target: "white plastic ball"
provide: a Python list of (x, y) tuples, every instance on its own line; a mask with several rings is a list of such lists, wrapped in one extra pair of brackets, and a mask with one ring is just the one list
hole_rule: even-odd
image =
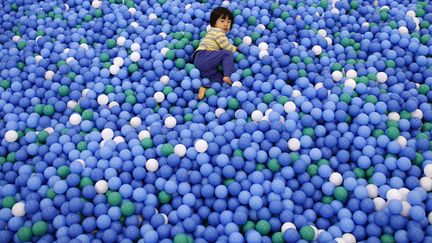
[(368, 184), (366, 187), (366, 188), (368, 192), (368, 197), (374, 199), (372, 198), (376, 198), (378, 195), (378, 187), (376, 185), (372, 184)]
[(352, 79), (357, 77), (357, 73), (356, 71), (351, 69), (352, 70), (348, 70), (346, 73), (346, 77)]
[(409, 31), (405, 26), (401, 26), (400, 28), (399, 26), (399, 33), (402, 35), (408, 34), (409, 32)]
[(345, 233), (342, 237), (343, 240), (348, 243), (356, 243), (356, 239), (353, 234), (347, 233)]
[(428, 216), (428, 220), (431, 225), (432, 223), (432, 212), (430, 212)]
[(5, 135), (5, 140), (8, 142), (15, 142), (18, 138), (18, 133), (14, 130), (10, 130), (6, 132)]
[[(167, 35), (166, 33), (162, 32), (158, 34), (164, 38), (162, 39), (165, 39)], [(170, 50), (167, 48), (166, 48), (166, 49)], [(162, 49), (164, 49), (163, 47)]]
[(140, 44), (136, 43), (134, 43), (131, 45), (131, 49), (133, 52), (140, 51)]
[(84, 168), (85, 166), (85, 161), (82, 159), (76, 159), (75, 161), (79, 162)]
[(338, 81), (342, 80), (343, 76), (342, 72), (338, 71), (334, 71), (332, 74), (332, 76), (333, 80), (337, 82)]
[(322, 231), (320, 231), (313, 225), (309, 226), (314, 230), (314, 240), (316, 240), (317, 239), (319, 235)]
[(268, 109), (266, 110), (264, 115), (267, 116), (269, 116), (272, 111), (274, 110), (270, 108), (271, 109)]
[(150, 20), (157, 19), (157, 15), (153, 13), (151, 13), (150, 15), (149, 13), (148, 19)]
[(424, 168), (424, 173), (426, 177), (432, 178), (432, 164), (427, 164)]
[(296, 106), (294, 102), (290, 101), (289, 101), (284, 104), (284, 108), (285, 112), (289, 113), (290, 112), (295, 112), (296, 110)]
[(25, 203), (21, 201), (19, 202), (14, 204), (11, 211), (12, 211), (13, 216), (17, 217), (21, 217), (25, 215), (26, 211), (25, 210)]
[(381, 83), (386, 82), (388, 77), (386, 73), (384, 72), (378, 72), (376, 76), (377, 77), (377, 81)]
[(323, 37), (326, 37), (327, 35), (327, 33), (325, 29), (319, 29), (317, 33)]
[(226, 0), (224, 0), (222, 3), (223, 8), (224, 7), (228, 7), (230, 4), (230, 2)]
[(44, 58), (42, 56), (38, 55), (37, 56), (36, 54), (35, 59), (36, 64), (37, 64)]
[(129, 8), (128, 10), (131, 15), (135, 15), (137, 11), (135, 8)]
[(146, 138), (150, 138), (151, 137), (150, 132), (146, 130), (142, 130), (138, 135), (139, 140), (142, 140)]
[(375, 210), (378, 211), (382, 209), (386, 206), (386, 202), (383, 198), (377, 197), (373, 199), (373, 201), (375, 205)]
[(411, 10), (410, 10), (406, 12), (406, 16), (409, 16), (414, 18), (416, 15), (415, 11)]
[(330, 182), (336, 186), (340, 186), (343, 182), (343, 177), (340, 173), (336, 172), (334, 172), (330, 175), (329, 179), (329, 183)]
[(319, 55), (321, 54), (323, 50), (321, 46), (317, 45), (315, 45), (314, 47), (313, 45), (312, 51), (313, 51), (315, 55)]
[(399, 113), (395, 112), (390, 112), (388, 115), (388, 119), (391, 120), (398, 121), (400, 120), (400, 116)]
[(245, 36), (243, 39), (243, 44), (248, 45), (248, 46), (252, 44), (252, 38), (249, 36)]
[(168, 216), (165, 214), (161, 213), (161, 215), (164, 219), (164, 224), (168, 224), (169, 220)]
[(262, 119), (264, 115), (263, 114), (260, 110), (256, 110), (252, 112), (251, 117), (254, 122), (260, 122)]
[(117, 38), (117, 44), (121, 46), (123, 46), (125, 44), (126, 40), (126, 38), (122, 36), (121, 36)]
[(331, 12), (334, 14), (338, 15), (340, 12), (337, 8), (333, 8), (332, 10), (331, 8)]
[(265, 42), (261, 42), (258, 46), (260, 50), (268, 50), (268, 44)]
[(134, 128), (135, 128), (141, 125), (142, 121), (140, 117), (133, 117), (130, 121), (131, 126)]
[(333, 42), (333, 40), (328, 36), (323, 38), (326, 40), (327, 44), (331, 46)]
[(163, 92), (158, 91), (158, 92), (155, 93), (153, 97), (156, 101), (156, 102), (160, 103), (164, 101), (165, 100), (165, 96)]
[(75, 60), (73, 57), (68, 57), (66, 60), (66, 61), (68, 64)]
[(22, 37), (15, 35), (17, 36), (13, 36), (12, 39), (14, 42), (18, 42), (21, 38)]
[(388, 190), (386, 194), (387, 201), (396, 200), (402, 201), (401, 200), (401, 196), (400, 192), (396, 189), (392, 188), (393, 189)]
[(158, 171), (157, 170), (159, 166), (159, 164), (157, 160), (155, 159), (149, 159), (148, 161), (147, 159), (145, 166), (147, 171), (152, 172)]
[(70, 52), (70, 48), (65, 48), (63, 51), (64, 54), (68, 54)]
[(64, 4), (66, 12), (67, 11), (70, 9), (70, 8), (68, 4)]
[(408, 194), (410, 191), (409, 189), (405, 188), (400, 188), (399, 190), (398, 188), (400, 195), (401, 193), (401, 197), (402, 201), (406, 201), (407, 199)]
[(46, 131), (48, 134), (53, 134), (55, 130), (53, 129), (55, 128), (49, 127), (46, 128), (42, 130)]
[(293, 43), (296, 49), (299, 45), (298, 43), (294, 41)]
[(320, 83), (316, 83), (314, 87), (316, 90), (320, 89), (320, 88), (324, 87), (323, 83), (319, 82)]
[(86, 43), (82, 43), (81, 45), (80, 43), (80, 48), (82, 48), (86, 50), (90, 49), (89, 48), (89, 47)]
[(284, 223), (281, 227), (281, 231), (283, 234), (286, 230), (291, 229), (297, 229), (295, 225), (296, 224), (294, 224), (290, 222), (288, 222)]
[(347, 243), (345, 240), (339, 237), (334, 239), (336, 240), (335, 241), (338, 243)]
[(226, 111), (222, 108), (217, 108), (215, 111), (215, 116), (218, 118)]
[(121, 57), (115, 57), (113, 60), (113, 64), (119, 67), (123, 66), (124, 64), (124, 59)]
[(135, 29), (139, 27), (139, 24), (137, 22), (133, 22), (129, 25)]
[(117, 144), (125, 142), (125, 139), (124, 138), (120, 136), (117, 136), (112, 140)]
[(414, 110), (416, 111), (411, 112), (412, 117), (415, 117), (421, 119), (423, 118), (423, 112), (419, 109)]
[(115, 65), (111, 65), (109, 69), (110, 73), (113, 75), (117, 75), (119, 73), (120, 69), (120, 67)]
[(354, 79), (349, 78), (345, 80), (344, 85), (348, 87), (352, 87), (350, 88), (355, 89), (356, 85), (356, 83)]
[(67, 102), (67, 107), (70, 109), (75, 109), (75, 108), (78, 104), (76, 101), (72, 100), (71, 100)]
[(261, 50), (259, 53), (259, 58), (262, 59), (266, 56), (269, 56), (269, 52), (266, 50)]
[(87, 89), (83, 89), (82, 93), (82, 97), (86, 97), (88, 92), (91, 90), (89, 89), (85, 88)]
[(115, 101), (111, 102), (110, 102), (108, 107), (111, 109), (111, 108), (115, 106), (119, 106), (119, 103), (115, 102)]
[(161, 54), (165, 57), (167, 52), (170, 51), (168, 50), (170, 49), (165, 47), (161, 49)]
[(164, 122), (164, 125), (168, 128), (174, 128), (176, 126), (177, 122), (176, 118), (171, 116), (170, 116), (166, 118)]
[(187, 4), (185, 7), (185, 10), (187, 10), (191, 8), (191, 4)]
[(406, 201), (402, 201), (402, 210), (401, 215), (404, 216), (408, 216), (409, 214), (410, 208), (411, 210), (411, 205)]
[(103, 94), (102, 94), (98, 96), (97, 101), (99, 105), (104, 105), (108, 104), (109, 100), (109, 97), (107, 95)]
[(239, 81), (235, 81), (234, 83), (233, 81), (232, 87), (236, 87), (241, 88), (243, 86), (241, 82)]
[(102, 139), (106, 140), (111, 139), (114, 137), (114, 133), (112, 129), (108, 128), (106, 128), (102, 130), (101, 135)]
[(79, 125), (81, 123), (82, 119), (81, 115), (77, 113), (74, 113), (70, 116), (69, 121), (71, 125)]
[(405, 137), (401, 136), (400, 136), (395, 140), (401, 147), (405, 148), (403, 147), (406, 147), (407, 143), (407, 139)]
[(95, 190), (96, 188), (97, 193), (102, 194), (106, 193), (108, 190), (108, 185), (107, 181), (103, 180), (98, 180), (100, 181), (97, 181), (95, 185)]
[(208, 144), (205, 140), (201, 139), (200, 139), (196, 141), (194, 146), (197, 152), (202, 153), (204, 153), (208, 148)]
[(44, 76), (46, 80), (52, 80), (54, 75), (54, 72), (50, 70), (49, 70), (45, 72), (45, 76)]
[(102, 1), (97, 0), (93, 0), (92, 3), (92, 7), (95, 8), (100, 8), (102, 4)]
[(185, 155), (187, 150), (185, 145), (181, 144), (177, 144), (174, 148), (174, 154), (175, 154), (180, 157), (186, 156)]
[(291, 138), (290, 140), (289, 138), (288, 144), (288, 148), (292, 151), (298, 151), (300, 148), (300, 144), (301, 146), (299, 139), (295, 138)]
[(162, 77), (161, 75), (160, 82), (163, 83), (165, 85), (167, 85), (168, 84), (170, 80), (169, 76), (165, 75), (163, 75)]
[(265, 25), (261, 24), (258, 24), (257, 27), (263, 30), (267, 29), (266, 28)]
[(302, 94), (300, 90), (293, 90), (292, 94), (291, 95), (293, 98), (301, 96)]
[(430, 191), (432, 190), (432, 179), (428, 177), (422, 177), (420, 180), (420, 186), (425, 189), (425, 190), (429, 192)]
[(134, 52), (132, 53), (131, 53), (130, 57), (131, 61), (136, 62), (138, 62), (139, 61), (141, 57), (139, 52)]

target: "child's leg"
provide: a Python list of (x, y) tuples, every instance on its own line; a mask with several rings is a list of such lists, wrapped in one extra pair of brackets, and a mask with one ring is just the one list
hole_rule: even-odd
[(220, 50), (218, 51), (202, 51), (197, 54), (195, 58), (195, 63), (196, 67), (200, 70), (202, 77), (205, 77), (215, 81), (222, 81), (222, 76), (217, 71), (217, 65), (222, 64), (224, 71), (223, 77), (228, 77), (235, 72), (234, 64), (234, 60), (231, 52), (224, 50)]

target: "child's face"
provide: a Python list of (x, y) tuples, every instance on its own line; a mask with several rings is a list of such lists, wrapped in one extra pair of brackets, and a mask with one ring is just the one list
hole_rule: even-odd
[(220, 18), (216, 21), (215, 28), (221, 29), (224, 30), (225, 33), (229, 32), (229, 31), (231, 27), (231, 21), (228, 17), (224, 18), (220, 17), (222, 18)]

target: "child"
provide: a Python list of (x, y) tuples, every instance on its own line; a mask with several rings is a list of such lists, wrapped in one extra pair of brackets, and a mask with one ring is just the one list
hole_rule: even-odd
[[(195, 64), (196, 68), (200, 70), (201, 77), (210, 79), (212, 81), (223, 81), (231, 85), (230, 75), (235, 72), (234, 63), (234, 59), (232, 53), (239, 49), (231, 44), (225, 34), (231, 30), (233, 23), (233, 15), (227, 8), (221, 7), (217, 7), (211, 12), (210, 21), (211, 28), (206, 35), (201, 41), (197, 49), (192, 56)], [(206, 91), (211, 85), (207, 83), (202, 85), (199, 90), (198, 99), (203, 99)], [(223, 75), (217, 71), (217, 67), (219, 64), (223, 64)]]

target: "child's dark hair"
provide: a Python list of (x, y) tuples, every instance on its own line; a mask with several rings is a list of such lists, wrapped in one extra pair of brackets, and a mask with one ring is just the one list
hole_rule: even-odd
[(227, 18), (227, 16), (230, 21), (231, 19), (231, 24), (230, 29), (232, 28), (234, 20), (233, 22), (234, 17), (230, 11), (230, 10), (224, 7), (218, 7), (212, 10), (210, 17), (210, 24), (213, 28), (215, 26), (218, 19), (221, 18)]

